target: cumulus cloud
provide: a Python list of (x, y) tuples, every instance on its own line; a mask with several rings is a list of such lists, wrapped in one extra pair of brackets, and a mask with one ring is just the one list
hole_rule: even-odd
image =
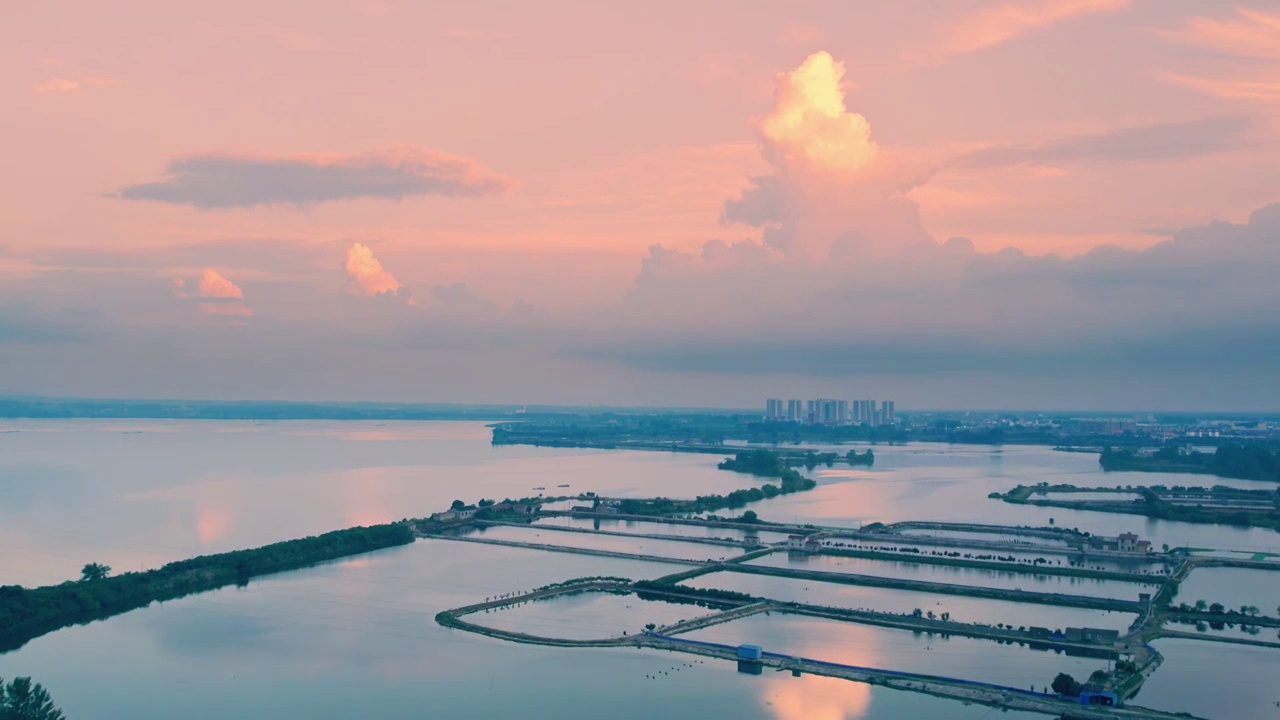
[[(901, 194), (929, 177), (894, 160), (892, 149), (875, 143), (867, 121), (848, 110), (840, 91), (843, 68), (822, 52), (780, 78), (774, 109), (761, 124), (762, 153), (774, 169), (725, 206), (725, 220), (764, 228), (760, 239), (708, 242), (696, 253), (653, 245), (623, 302), (579, 321), (582, 332), (569, 343), (573, 357), (613, 361), (642, 372), (845, 378), (894, 377), (915, 383), (935, 378), (1030, 377), (1116, 384), (1116, 377), (1151, 379), (1211, 367), (1257, 381), (1274, 372), (1272, 358), (1280, 349), (1280, 317), (1267, 309), (1280, 305), (1280, 205), (1261, 208), (1245, 224), (1217, 223), (1183, 230), (1146, 251), (1101, 248), (1077, 258), (1031, 257), (1015, 249), (983, 254), (963, 237), (939, 243), (920, 226), (913, 204)], [(1062, 162), (1117, 156), (1138, 161), (1231, 148), (1248, 126), (1244, 120), (1227, 118), (1101, 135), (1075, 137), (1034, 146), (989, 148), (966, 159), (976, 165)]]
[(213, 269), (204, 269), (197, 288), (197, 297), (207, 300), (226, 301), (243, 300), (243, 293), (240, 287)]
[(191, 283), (184, 277), (171, 278), (170, 286), (175, 295), (180, 299), (195, 301), (203, 314), (212, 316), (249, 317), (255, 314), (252, 308), (245, 303), (243, 289), (213, 268), (205, 268), (198, 279)]
[(725, 204), (721, 222), (739, 223), (761, 228), (761, 239), (768, 247), (783, 254), (812, 261), (825, 261), (833, 251), (881, 254), (929, 240), (919, 220), (917, 205), (904, 194), (927, 180), (932, 170), (904, 163), (873, 141), (868, 119), (847, 109), (843, 86), (845, 67), (828, 53), (822, 51), (809, 56), (797, 69), (777, 76), (773, 109), (760, 124), (761, 154), (773, 168), (773, 174), (754, 178), (745, 192)]
[(597, 338), (577, 348), (580, 356), (611, 359), (645, 371), (849, 377), (895, 375), (899, 377), (1028, 374), (1039, 378), (1074, 375), (1146, 377), (1143, 373), (1235, 372), (1258, 383), (1274, 375), (1273, 359), (1280, 350), (1280, 318), (1271, 309), (1280, 304), (1280, 287), (1273, 281), (1280, 269), (1280, 203), (1259, 209), (1243, 224), (1217, 222), (1182, 230), (1160, 244), (1138, 252), (1104, 247), (1077, 258), (1032, 257), (1015, 250), (980, 254), (964, 238), (919, 247), (904, 257), (834, 261), (822, 267), (805, 266), (771, 254), (756, 243), (709, 243), (699, 254), (653, 249), (625, 304)]
[(372, 249), (365, 245), (357, 242), (348, 249), (345, 262), (345, 267), (354, 290), (361, 294), (372, 296), (386, 294), (397, 295), (402, 286), (391, 273), (386, 270), (374, 255)]
[(803, 165), (837, 174), (855, 173), (875, 161), (878, 148), (871, 138), (871, 127), (864, 116), (846, 110), (844, 89), (840, 86), (845, 73), (844, 65), (824, 51), (809, 56), (796, 70), (778, 75), (773, 110), (762, 122), (761, 129), (769, 159), (779, 166)]
[(1246, 134), (1253, 124), (1246, 116), (1208, 118), (1179, 123), (1166, 123), (1122, 128), (1104, 133), (1072, 136), (1030, 145), (1007, 144), (990, 146), (972, 151), (959, 158), (956, 164), (963, 167), (981, 168), (1018, 165), (1048, 165), (1095, 160), (1126, 161), (1169, 160), (1213, 154), (1240, 148), (1246, 144)]
[(221, 154), (205, 154), (176, 159), (167, 165), (168, 179), (122, 187), (117, 194), (119, 198), (191, 205), (205, 210), (280, 204), (302, 207), (330, 201), (357, 199), (401, 200), (407, 197), (427, 195), (473, 197), (495, 194), (511, 186), (512, 181), (475, 160), (424, 148), (403, 146), (386, 151), (359, 155), (315, 155), (245, 156)]

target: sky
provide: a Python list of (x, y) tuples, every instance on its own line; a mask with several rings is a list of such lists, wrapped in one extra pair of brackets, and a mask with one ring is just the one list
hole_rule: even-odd
[(54, 1), (19, 6), (0, 30), (0, 249), (0, 395), (755, 407), (767, 397), (886, 397), (907, 408), (1277, 411), (1280, 395), (1280, 0), (872, 0), (414, 3), (378, 0), (206, 4)]

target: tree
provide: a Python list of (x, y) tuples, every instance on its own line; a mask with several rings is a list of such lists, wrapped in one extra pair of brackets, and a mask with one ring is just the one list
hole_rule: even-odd
[(747, 510), (742, 515), (740, 519), (742, 523), (754, 523), (758, 522), (758, 515), (755, 511)]
[(1206, 601), (1201, 599), (1195, 601), (1194, 606), (1196, 611), (1203, 612), (1207, 609), (1208, 605)]
[(65, 720), (63, 713), (55, 707), (49, 694), (39, 683), (33, 683), (30, 677), (18, 677), (5, 685), (0, 678), (0, 720)]
[(452, 510), (460, 510), (466, 507), (466, 505), (463, 501), (459, 500), (454, 500), (450, 506)]
[(1225, 607), (1220, 603), (1214, 602), (1209, 607), (1209, 613), (1213, 614), (1220, 615), (1225, 613)]
[(97, 563), (88, 563), (82, 569), (82, 581), (97, 581), (105, 579), (111, 573), (111, 567)]
[(492, 506), (495, 504), (495, 501), (488, 499), (481, 499), (478, 503), (478, 507), (484, 508)]
[(1051, 686), (1052, 690), (1060, 695), (1075, 697), (1080, 695), (1081, 685), (1071, 675), (1064, 673), (1059, 673), (1052, 682)]

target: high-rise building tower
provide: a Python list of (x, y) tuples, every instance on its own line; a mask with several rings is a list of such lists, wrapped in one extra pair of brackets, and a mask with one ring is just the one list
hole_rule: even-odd
[(884, 401), (882, 404), (882, 412), (884, 424), (891, 425), (895, 424), (895, 401)]
[(784, 417), (782, 400), (777, 398), (769, 398), (766, 402), (765, 420), (770, 422), (782, 420)]
[(791, 399), (787, 401), (787, 420), (791, 422), (800, 422), (803, 418), (803, 404), (801, 400), (797, 399)]

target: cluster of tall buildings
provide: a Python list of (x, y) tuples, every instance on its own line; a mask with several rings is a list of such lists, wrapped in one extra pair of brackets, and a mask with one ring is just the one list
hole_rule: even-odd
[(856, 400), (851, 401), (825, 398), (809, 400), (769, 398), (766, 403), (765, 420), (769, 422), (792, 422), (828, 425), (863, 425), (872, 426), (891, 425), (896, 422), (894, 401)]

